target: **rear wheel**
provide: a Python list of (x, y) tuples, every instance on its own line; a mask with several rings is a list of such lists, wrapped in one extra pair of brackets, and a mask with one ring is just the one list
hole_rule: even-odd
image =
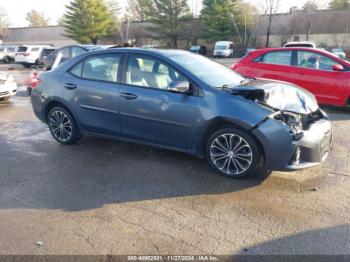
[(228, 127), (221, 129), (213, 134), (209, 139), (206, 148), (206, 155), (208, 163), (218, 174), (233, 178), (243, 178), (255, 172), (258, 166), (261, 156), (261, 154), (254, 139), (247, 133), (238, 129)]
[(76, 143), (81, 137), (80, 131), (74, 119), (70, 113), (66, 109), (62, 107), (56, 107), (51, 109), (48, 115), (48, 123), (50, 131), (52, 135), (59, 143), (68, 145)]

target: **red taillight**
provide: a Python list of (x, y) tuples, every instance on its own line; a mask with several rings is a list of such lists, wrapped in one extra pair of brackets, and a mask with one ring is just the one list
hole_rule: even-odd
[(22, 55), (27, 56), (31, 55), (29, 54), (31, 53), (25, 53)]
[(37, 87), (42, 81), (39, 77), (39, 72), (35, 71), (37, 72), (33, 72), (30, 77), (26, 82), (26, 83), (29, 87), (33, 89)]

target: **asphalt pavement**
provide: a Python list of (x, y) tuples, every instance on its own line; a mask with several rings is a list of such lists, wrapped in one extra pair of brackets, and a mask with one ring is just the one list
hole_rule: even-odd
[[(22, 92), (8, 102), (0, 102), (0, 254), (95, 254), (112, 255), (123, 254), (175, 254), (179, 255), (210, 254), (217, 255), (254, 254), (346, 254), (350, 255), (350, 110), (324, 107), (332, 118), (334, 135), (334, 148), (324, 166), (291, 173), (274, 172), (268, 176), (255, 175), (246, 180), (233, 180), (219, 176), (212, 172), (204, 160), (185, 154), (96, 137), (86, 137), (74, 146), (62, 146), (54, 141), (45, 125), (37, 120), (32, 112), (30, 99)], [(31, 72), (15, 70), (11, 72), (20, 78)], [(227, 66), (233, 60), (222, 60)]]

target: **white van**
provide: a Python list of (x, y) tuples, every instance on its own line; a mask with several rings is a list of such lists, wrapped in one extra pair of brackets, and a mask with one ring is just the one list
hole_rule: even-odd
[(233, 57), (233, 50), (234, 46), (233, 42), (227, 41), (218, 41), (220, 42), (216, 42), (213, 54), (214, 57), (225, 57), (225, 58), (229, 57)]
[(15, 61), (17, 64), (21, 64), (26, 67), (29, 67), (33, 65), (39, 65), (39, 59), (42, 51), (47, 48), (51, 48), (51, 46), (43, 45), (21, 45), (20, 47), (19, 45), (17, 52), (15, 56)]

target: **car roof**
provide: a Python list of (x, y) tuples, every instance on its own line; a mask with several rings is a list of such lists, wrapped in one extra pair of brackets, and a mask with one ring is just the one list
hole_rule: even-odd
[(130, 52), (146, 54), (153, 55), (151, 54), (157, 55), (161, 55), (169, 57), (171, 56), (187, 54), (193, 54), (190, 52), (185, 50), (171, 49), (147, 49), (131, 47), (125, 47), (121, 48), (118, 48), (102, 49), (94, 51), (91, 53), (96, 53), (115, 52)]

